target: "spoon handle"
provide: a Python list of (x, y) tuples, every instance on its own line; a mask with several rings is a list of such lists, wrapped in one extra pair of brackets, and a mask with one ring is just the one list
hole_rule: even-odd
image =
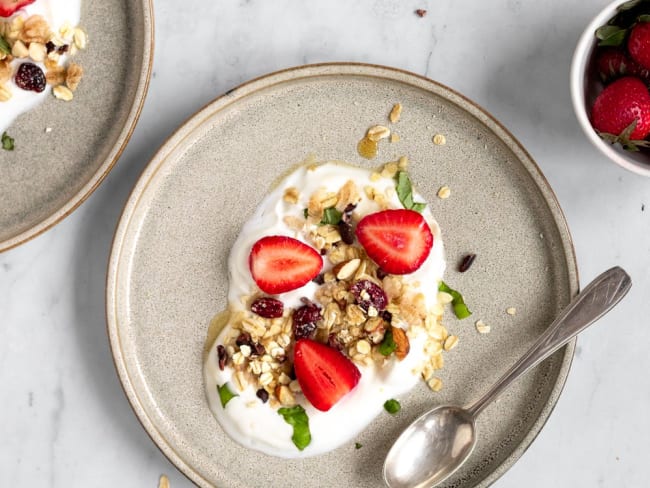
[(477, 415), (515, 380), (545, 359), (579, 333), (610, 310), (624, 297), (631, 287), (631, 280), (628, 274), (618, 266), (606, 271), (593, 280), (562, 312), (525, 354), (504, 374), (486, 394), (467, 409), (473, 416)]

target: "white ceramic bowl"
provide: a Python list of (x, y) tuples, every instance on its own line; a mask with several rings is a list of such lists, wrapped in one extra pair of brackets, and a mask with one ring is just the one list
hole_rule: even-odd
[(616, 15), (616, 8), (625, 1), (617, 0), (608, 5), (590, 22), (581, 36), (576, 47), (571, 65), (570, 80), (571, 95), (574, 108), (578, 121), (589, 140), (603, 153), (610, 159), (622, 167), (641, 175), (650, 176), (650, 156), (646, 153), (626, 151), (619, 146), (603, 141), (592, 126), (589, 117), (594, 100), (603, 87), (594, 66), (594, 52), (596, 48), (595, 30), (605, 24)]

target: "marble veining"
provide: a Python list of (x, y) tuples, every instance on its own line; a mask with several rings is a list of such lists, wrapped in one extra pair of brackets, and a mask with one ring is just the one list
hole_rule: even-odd
[[(614, 166), (588, 144), (575, 119), (569, 99), (568, 72), (573, 49), (585, 24), (606, 4), (606, 0), (529, 2), (518, 0), (407, 0), (402, 2), (378, 0), (316, 2), (247, 0), (215, 2), (187, 0), (183, 3), (155, 0), (156, 36), (155, 72), (142, 118), (121, 160), (102, 186), (70, 218), (38, 238), (0, 256), (0, 486), (64, 488), (82, 486), (155, 487), (162, 472), (169, 476), (172, 487), (192, 486), (158, 451), (135, 419), (116, 379), (105, 334), (104, 303), (105, 270), (113, 231), (127, 195), (148, 159), (175, 128), (206, 102), (247, 79), (294, 65), (330, 61), (358, 61), (395, 66), (434, 78), (475, 100), (502, 121), (529, 150), (547, 176), (564, 209), (573, 235), (583, 284), (614, 263), (622, 266), (631, 274), (634, 285), (626, 300), (599, 324), (582, 335), (565, 390), (545, 428), (519, 462), (494, 485), (499, 488), (592, 487), (638, 488), (646, 485), (647, 443), (643, 434), (650, 431), (647, 384), (650, 302), (646, 298), (650, 283), (650, 191), (648, 181)], [(413, 13), (418, 7), (429, 11), (422, 19)]]

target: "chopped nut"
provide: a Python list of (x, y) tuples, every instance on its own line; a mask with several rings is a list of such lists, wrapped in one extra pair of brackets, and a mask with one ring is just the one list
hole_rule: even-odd
[(369, 343), (365, 340), (361, 340), (356, 343), (356, 350), (361, 354), (366, 355), (370, 353), (371, 349), (371, 347)]
[(449, 351), (454, 348), (457, 345), (458, 341), (458, 337), (453, 335), (451, 335), (446, 338), (443, 347), (445, 351)]
[(368, 129), (367, 134), (367, 138), (373, 142), (377, 142), (382, 139), (390, 137), (390, 129), (384, 126), (377, 125)]
[(29, 56), (29, 50), (25, 44), (22, 41), (18, 40), (13, 44), (12, 49), (12, 55), (16, 58), (25, 58)]
[(380, 174), (383, 177), (391, 178), (394, 177), (398, 170), (398, 164), (393, 162), (391, 163), (386, 163), (383, 168)]
[(393, 107), (389, 115), (389, 119), (391, 123), (396, 123), (399, 121), (401, 114), (402, 111), (402, 107), (401, 103), (396, 103)]
[(428, 381), (428, 385), (432, 391), (437, 392), (441, 390), (443, 385), (443, 384), (441, 379), (437, 377), (433, 377)]
[(46, 20), (41, 15), (33, 15), (24, 20), (22, 31), (21, 40), (27, 43), (38, 42), (44, 44), (48, 41), (51, 34), (49, 26)]
[(9, 62), (7, 61), (0, 61), (0, 85), (10, 80), (13, 72), (12, 68)]
[(45, 75), (47, 83), (54, 86), (59, 85), (65, 82), (65, 69), (60, 66), (56, 66), (56, 67), (47, 71)]
[(348, 261), (345, 261), (337, 264), (332, 270), (334, 274), (338, 280), (346, 280), (352, 277), (360, 266), (361, 262), (360, 258), (355, 258)]
[(279, 402), (284, 406), (290, 406), (295, 405), (296, 401), (294, 396), (289, 387), (285, 385), (278, 385), (275, 390), (275, 394)]
[(66, 75), (65, 82), (67, 86), (70, 90), (74, 92), (77, 88), (83, 75), (83, 68), (75, 63), (70, 63), (67, 70)]
[(46, 59), (47, 51), (45, 45), (41, 43), (37, 42), (33, 42), (29, 44), (28, 52), (31, 59), (37, 62), (42, 62)]
[(449, 198), (451, 192), (449, 187), (448, 186), (444, 186), (440, 188), (437, 194), (437, 196), (441, 199), (445, 199)]
[(53, 93), (56, 98), (59, 99), (66, 101), (71, 101), (74, 97), (72, 92), (71, 92), (69, 88), (68, 88), (63, 85), (58, 85), (53, 88)]
[(391, 326), (391, 330), (393, 338), (393, 340), (397, 346), (395, 352), (396, 357), (400, 360), (405, 358), (409, 352), (410, 348), (410, 343), (405, 331), (399, 327)]
[(478, 332), (482, 334), (486, 334), (490, 332), (491, 328), (489, 325), (485, 324), (482, 320), (478, 320), (477, 322), (476, 320), (475, 326)]
[(288, 187), (290, 188), (286, 188), (283, 197), (284, 201), (293, 204), (299, 203), (298, 202), (300, 194), (298, 189), (295, 187)]
[(446, 139), (444, 135), (440, 134), (435, 134), (437, 135), (434, 135), (432, 140), (435, 145), (445, 145), (446, 143)]
[(516, 309), (515, 307), (510, 307), (506, 309), (506, 313), (509, 315), (513, 316), (515, 315), (517, 310)]

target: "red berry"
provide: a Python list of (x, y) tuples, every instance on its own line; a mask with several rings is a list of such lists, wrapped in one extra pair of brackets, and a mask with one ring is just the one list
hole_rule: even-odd
[(595, 129), (602, 132), (618, 136), (636, 120), (636, 127), (629, 137), (630, 140), (638, 140), (645, 139), (650, 132), (650, 94), (644, 83), (638, 78), (628, 76), (615, 81), (606, 87), (598, 96), (595, 101), (592, 112), (592, 123)]
[(34, 2), (36, 0), (0, 0), (0, 17), (9, 17), (19, 9)]
[(433, 245), (433, 236), (429, 226), (421, 214), (412, 210), (403, 209), (385, 210), (365, 216), (357, 225), (356, 236), (370, 258), (380, 266), (382, 270), (388, 273), (401, 275), (411, 273), (418, 269), (427, 258)]
[(643, 67), (650, 70), (650, 23), (646, 22), (638, 22), (632, 29), (629, 35), (627, 45), (630, 56)]
[(15, 82), (18, 87), (24, 90), (38, 92), (44, 92), (46, 85), (46, 78), (41, 68), (33, 63), (22, 63), (18, 69), (15, 78)]
[(320, 273), (323, 264), (321, 255), (313, 248), (293, 238), (285, 236), (267, 236), (257, 241), (253, 246), (249, 256), (249, 267), (253, 278), (262, 291), (271, 294), (284, 293), (302, 287)]
[(349, 359), (336, 349), (309, 339), (303, 339), (296, 342), (294, 354), (294, 371), (303, 393), (308, 401), (318, 410), (327, 411), (358, 384), (361, 374), (356, 366)]
[(251, 311), (260, 316), (266, 318), (278, 318), (283, 316), (284, 306), (280, 300), (270, 297), (261, 297), (254, 300), (251, 305)]
[(303, 339), (312, 337), (317, 327), (317, 323), (322, 317), (320, 307), (314, 303), (308, 300), (303, 298), (304, 305), (295, 310), (292, 315), (292, 327), (295, 340)]
[(598, 73), (603, 81), (608, 82), (626, 75), (631, 75), (640, 77), (646, 82), (650, 81), (650, 71), (644, 68), (629, 57), (626, 53), (619, 49), (615, 48), (607, 48), (600, 51), (596, 61)]
[(350, 291), (354, 296), (356, 302), (366, 313), (371, 305), (378, 311), (383, 311), (386, 307), (388, 303), (387, 297), (383, 289), (376, 284), (368, 280), (358, 280), (350, 287)]

